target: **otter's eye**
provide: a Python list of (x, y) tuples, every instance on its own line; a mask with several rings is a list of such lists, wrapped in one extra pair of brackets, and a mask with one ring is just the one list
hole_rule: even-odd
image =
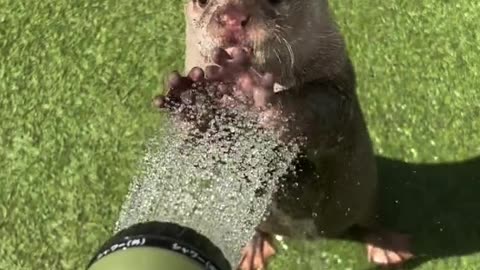
[(208, 0), (192, 0), (195, 2), (202, 8), (206, 6), (208, 4)]
[(268, 0), (270, 4), (275, 5), (279, 4), (284, 0)]

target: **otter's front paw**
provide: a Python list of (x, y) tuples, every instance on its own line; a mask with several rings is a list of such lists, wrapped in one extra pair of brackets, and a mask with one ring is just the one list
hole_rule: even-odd
[(176, 70), (169, 75), (167, 85), (167, 91), (166, 95), (158, 95), (154, 98), (153, 103), (154, 106), (161, 109), (168, 109), (173, 110), (177, 109), (183, 105), (192, 105), (195, 100), (195, 94), (203, 92), (203, 88), (199, 88), (200, 84), (205, 81), (203, 69), (196, 67), (191, 70), (187, 76), (182, 76)]
[(167, 86), (167, 93), (164, 95), (159, 95), (155, 97), (153, 102), (154, 106), (160, 109), (168, 111), (181, 119), (194, 124), (198, 127), (204, 128), (209, 122), (214, 115), (214, 110), (218, 107), (220, 102), (225, 95), (230, 92), (233, 86), (229, 86), (223, 82), (210, 80), (206, 79), (204, 71), (198, 67), (193, 67), (187, 76), (181, 76), (177, 71), (171, 73), (168, 79)]
[(241, 48), (234, 47), (227, 51), (220, 48), (216, 48), (213, 53), (213, 60), (216, 65), (211, 65), (206, 67), (206, 77), (211, 80), (234, 82), (235, 86), (231, 95), (238, 100), (244, 103), (259, 109), (265, 109), (270, 105), (274, 92), (274, 79), (271, 73), (260, 74), (252, 67), (251, 56), (249, 52)]

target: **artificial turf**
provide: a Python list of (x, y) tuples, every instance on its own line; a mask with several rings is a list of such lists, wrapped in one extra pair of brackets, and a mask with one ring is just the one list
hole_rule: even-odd
[[(165, 72), (183, 67), (183, 21), (180, 1), (162, 0), (151, 1), (143, 0), (46, 0), (42, 1), (0, 0), (0, 269), (82, 269), (95, 249), (110, 234), (128, 186), (143, 152), (143, 144), (161, 122), (150, 106), (151, 95), (160, 92)], [(465, 0), (386, 1), (374, 0), (344, 0), (331, 3), (346, 40), (358, 75), (359, 93), (378, 156), (382, 190), (382, 218), (387, 225), (413, 234), (415, 241), (414, 251), (421, 256), (404, 269), (480, 269), (480, 141), (480, 34), (480, 2)], [(336, 241), (317, 243), (293, 243), (273, 261), (272, 269), (368, 269), (364, 248), (359, 244)]]

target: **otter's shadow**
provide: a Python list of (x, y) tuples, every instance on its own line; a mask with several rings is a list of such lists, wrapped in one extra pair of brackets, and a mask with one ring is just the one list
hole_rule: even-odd
[(417, 266), (432, 259), (471, 254), (480, 251), (480, 157), (460, 162), (432, 164), (414, 164), (382, 157), (377, 157), (381, 192), (381, 219), (385, 225), (411, 234), (413, 238), (413, 251), (418, 257), (406, 265), (404, 269), (413, 269)]

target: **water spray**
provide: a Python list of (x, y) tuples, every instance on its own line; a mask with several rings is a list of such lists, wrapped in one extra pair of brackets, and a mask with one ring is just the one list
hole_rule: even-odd
[(257, 120), (247, 114), (239, 114), (233, 119), (229, 110), (228, 115), (218, 112), (211, 121), (211, 128), (201, 132), (186, 132), (173, 117), (168, 117), (166, 123), (162, 124), (158, 136), (149, 140), (141, 172), (130, 185), (128, 194), (115, 227), (115, 235), (97, 253), (88, 270), (131, 269), (146, 270), (173, 269), (212, 269), (224, 270), (231, 269), (240, 259), (242, 247), (254, 236), (256, 226), (261, 223), (267, 212), (274, 193), (279, 186), (281, 178), (287, 174), (296, 155), (295, 146), (281, 143), (267, 130), (260, 128)]

